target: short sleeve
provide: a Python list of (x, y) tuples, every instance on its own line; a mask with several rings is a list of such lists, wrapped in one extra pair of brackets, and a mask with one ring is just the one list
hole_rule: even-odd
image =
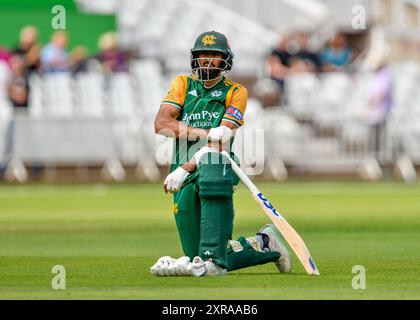
[(187, 77), (185, 76), (177, 76), (173, 81), (170, 86), (170, 88), (162, 102), (162, 104), (167, 104), (175, 106), (180, 109), (182, 109), (185, 99), (185, 95), (187, 84)]
[(238, 127), (244, 125), (244, 118), (247, 102), (248, 94), (246, 88), (242, 86), (237, 86), (232, 88), (232, 90), (228, 95), (226, 101), (226, 111), (222, 120), (231, 122), (237, 125)]

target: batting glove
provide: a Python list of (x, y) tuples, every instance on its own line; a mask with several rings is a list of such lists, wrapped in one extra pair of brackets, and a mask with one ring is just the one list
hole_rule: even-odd
[(204, 146), (196, 152), (193, 157), (196, 164), (197, 168), (199, 167), (199, 162), (201, 157), (205, 154), (209, 152), (218, 152), (218, 150), (214, 148), (208, 146)]
[(164, 188), (165, 192), (175, 193), (175, 192), (179, 191), (186, 178), (190, 175), (190, 173), (181, 167), (179, 167), (167, 176), (164, 182)]
[(229, 142), (233, 134), (233, 131), (229, 128), (225, 126), (219, 126), (221, 127), (212, 128), (210, 129), (207, 137), (209, 142), (210, 141), (217, 141), (223, 143)]
[(171, 256), (165, 256), (160, 258), (159, 258), (157, 262), (150, 269), (152, 274), (156, 276), (166, 276), (170, 275), (169, 272), (169, 267), (174, 264), (176, 260), (175, 259), (170, 257)]
[(176, 275), (180, 276), (185, 275), (189, 275), (189, 273), (187, 269), (189, 265), (190, 263), (191, 265), (190, 258), (186, 256), (184, 256), (177, 259), (174, 264), (174, 267)]
[(197, 257), (194, 257), (193, 261), (188, 264), (187, 270), (188, 274), (195, 277), (199, 277), (203, 275), (206, 271), (205, 266), (205, 262), (199, 256), (195, 256)]

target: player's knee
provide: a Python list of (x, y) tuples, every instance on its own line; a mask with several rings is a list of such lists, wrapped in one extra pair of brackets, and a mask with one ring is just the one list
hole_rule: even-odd
[(228, 159), (220, 153), (216, 152), (212, 152), (204, 155), (200, 159), (198, 183), (199, 187), (199, 193), (200, 197), (213, 198), (231, 198), (233, 194), (233, 178), (231, 165)]

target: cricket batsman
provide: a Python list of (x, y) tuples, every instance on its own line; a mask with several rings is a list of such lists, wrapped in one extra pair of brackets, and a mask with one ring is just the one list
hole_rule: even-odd
[(265, 225), (254, 237), (239, 237), (236, 241), (232, 240), (234, 212), (233, 203), (234, 186), (239, 183), (239, 179), (233, 171), (229, 162), (220, 152), (227, 149), (232, 158), (237, 159), (230, 150), (233, 142), (235, 131), (244, 124), (244, 117), (247, 101), (247, 91), (245, 87), (226, 78), (225, 74), (231, 70), (234, 56), (227, 39), (224, 34), (214, 31), (208, 31), (198, 36), (191, 51), (190, 61), (193, 75), (179, 75), (174, 79), (166, 96), (162, 102), (155, 120), (155, 133), (174, 138), (174, 150), (170, 173), (164, 181), (164, 191), (173, 193), (173, 211), (183, 251), (185, 256), (177, 259), (167, 256), (161, 257), (151, 268), (151, 273), (156, 276), (221, 276), (232, 270), (273, 262), (280, 272), (291, 272), (291, 260), (290, 255), (277, 230), (273, 225)]

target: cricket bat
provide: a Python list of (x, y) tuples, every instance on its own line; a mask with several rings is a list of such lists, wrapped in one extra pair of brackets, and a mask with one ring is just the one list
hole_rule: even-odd
[(316, 266), (307, 247), (302, 239), (299, 235), (287, 221), (262, 194), (255, 185), (231, 158), (227, 152), (223, 150), (222, 154), (230, 160), (232, 168), (234, 171), (251, 192), (253, 197), (263, 210), (269, 217), (281, 233), (300, 261), (309, 275), (320, 275), (319, 271)]

